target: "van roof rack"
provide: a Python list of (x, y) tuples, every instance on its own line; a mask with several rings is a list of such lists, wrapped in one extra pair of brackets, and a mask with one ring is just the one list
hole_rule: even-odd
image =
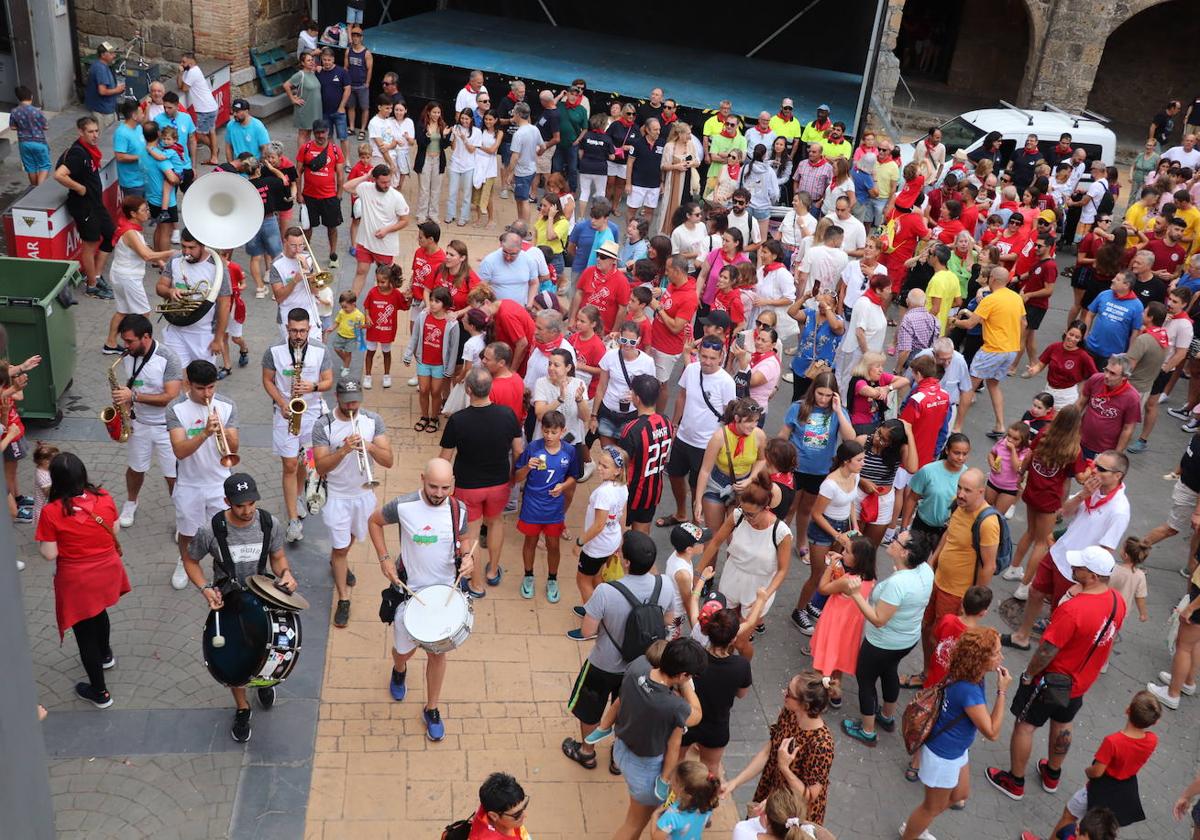
[(1107, 124), (1111, 122), (1111, 119), (1088, 109), (1083, 109), (1082, 114), (1092, 119), (1102, 123)]
[(1027, 125), (1031, 127), (1034, 125), (1034, 120), (1031, 114), (1015, 105), (1002, 99), (999, 100), (1001, 105), (1022, 115), (1027, 119)]
[(1043, 103), (1043, 110), (1047, 110), (1058, 114), (1072, 121), (1072, 128), (1079, 128), (1079, 122), (1083, 117), (1071, 114), (1048, 102)]

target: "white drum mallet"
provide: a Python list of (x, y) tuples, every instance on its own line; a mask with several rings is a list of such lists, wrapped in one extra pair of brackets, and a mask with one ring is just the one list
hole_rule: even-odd
[(225, 644), (225, 637), (221, 634), (220, 621), (220, 615), (219, 611), (214, 611), (214, 629), (215, 631), (211, 641), (214, 648), (223, 648)]

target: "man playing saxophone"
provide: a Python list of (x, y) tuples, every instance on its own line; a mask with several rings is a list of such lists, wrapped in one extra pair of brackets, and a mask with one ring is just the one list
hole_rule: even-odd
[(142, 314), (126, 314), (116, 328), (125, 350), (118, 363), (110, 373), (111, 397), (114, 409), (130, 418), (126, 448), (127, 460), (126, 480), (127, 498), (121, 509), (119, 523), (123, 529), (133, 524), (138, 504), (138, 497), (153, 456), (157, 457), (169, 494), (173, 493), (176, 479), (176, 459), (166, 425), (166, 407), (180, 395), (182, 368), (179, 358), (171, 349), (154, 340), (152, 323)]
[[(212, 361), (225, 345), (232, 290), (227, 272), (221, 271), (219, 280), (215, 261), (220, 258), (196, 240), (185, 227), (181, 235), (181, 254), (168, 261), (165, 265), (156, 286), (156, 294), (169, 304), (177, 306), (180, 301), (190, 299), (206, 309), (195, 322), (183, 325), (168, 322), (162, 333), (162, 343), (172, 349), (184, 365), (198, 359)], [(221, 283), (213, 304), (203, 299), (217, 281)]]
[(367, 522), (377, 506), (373, 487), (379, 483), (374, 467), (390, 468), (393, 463), (393, 453), (384, 422), (378, 414), (361, 408), (362, 390), (358, 379), (342, 378), (336, 384), (336, 409), (318, 420), (313, 429), (312, 438), (315, 469), (327, 482), (327, 498), (322, 515), (330, 535), (332, 550), (330, 564), (337, 594), (334, 627), (345, 628), (350, 616), (350, 587), (355, 581), (347, 566), (347, 555), (355, 540), (364, 541), (368, 536)]
[(285, 325), (287, 340), (266, 349), (262, 364), (262, 385), (276, 407), (273, 416), (273, 452), (282, 459), (282, 488), (288, 516), (286, 540), (293, 543), (304, 538), (300, 518), (307, 515), (307, 505), (300, 493), (305, 484), (306, 470), (301, 454), (303, 449), (311, 445), (314, 421), (323, 413), (324, 405), (320, 394), (333, 386), (332, 354), (318, 341), (310, 338), (310, 315), (306, 309), (298, 307), (287, 312)]
[(176, 485), (172, 497), (175, 508), (180, 554), (171, 584), (176, 589), (186, 588), (188, 581), (183, 558), (188, 556), (188, 547), (198, 528), (226, 509), (224, 483), (231, 473), (229, 467), (236, 463), (239, 442), (237, 407), (230, 399), (215, 393), (218, 372), (216, 366), (205, 360), (194, 360), (185, 367), (186, 391), (166, 407), (166, 424), (173, 452), (178, 461)]

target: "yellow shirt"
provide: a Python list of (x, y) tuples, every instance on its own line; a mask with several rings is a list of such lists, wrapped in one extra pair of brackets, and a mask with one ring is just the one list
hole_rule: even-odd
[(564, 218), (560, 217), (553, 225), (553, 231), (557, 237), (554, 241), (546, 237), (547, 229), (546, 220), (539, 215), (534, 224), (535, 232), (535, 246), (548, 246), (554, 255), (561, 254), (568, 239), (570, 228), (569, 222)]
[(941, 334), (945, 335), (949, 311), (954, 303), (955, 298), (959, 297), (961, 293), (961, 285), (957, 275), (948, 270), (942, 270), (935, 273), (928, 282), (926, 289), (926, 309), (932, 312), (932, 298), (939, 298), (941, 302), (939, 310), (936, 315), (941, 325)]
[(894, 161), (889, 161), (878, 164), (874, 172), (874, 176), (879, 199), (889, 199), (895, 190), (900, 177), (900, 168)]
[[(939, 555), (934, 581), (937, 588), (950, 595), (961, 598), (975, 582), (978, 562), (972, 540), (972, 528), (978, 513), (983, 509), (982, 505), (972, 513), (957, 507), (948, 520), (946, 532), (946, 541)], [(980, 526), (980, 546), (998, 546), (1000, 541), (1000, 527), (997, 517), (989, 516)]]
[(347, 312), (343, 309), (339, 308), (334, 318), (335, 331), (338, 336), (344, 339), (352, 339), (356, 338), (355, 327), (362, 327), (365, 323), (365, 316), (360, 310), (356, 308), (351, 312)]
[[(744, 439), (743, 450), (740, 454), (734, 454), (739, 441), (738, 437), (726, 427), (721, 427), (725, 440), (723, 446), (718, 452), (715, 462), (716, 469), (728, 476), (738, 480), (744, 479), (750, 473), (758, 459), (758, 442), (753, 432)], [(729, 463), (732, 455), (732, 465)]]
[(793, 117), (792, 119), (786, 122), (777, 114), (770, 119), (769, 128), (778, 136), (786, 138), (790, 141), (800, 137), (803, 128), (799, 120)]
[[(724, 127), (724, 119), (718, 112), (705, 121), (702, 132), (704, 136), (712, 137), (721, 133)], [(740, 126), (741, 122), (740, 118), (735, 117), (738, 121)], [(740, 135), (740, 127), (738, 132)]]
[(1136, 231), (1143, 234), (1153, 229), (1154, 225), (1154, 217), (1150, 216), (1148, 208), (1140, 201), (1136, 201), (1128, 207), (1124, 217), (1124, 223), (1130, 226)]
[(827, 159), (832, 160), (840, 157), (850, 159), (853, 151), (853, 148), (849, 141), (843, 139), (840, 143), (822, 139), (821, 143), (824, 155)]
[(1025, 313), (1025, 305), (1019, 294), (1006, 287), (987, 295), (978, 305), (976, 313), (983, 321), (983, 341), (982, 350), (991, 353), (1019, 352), (1021, 345), (1021, 326)]
[(1185, 237), (1189, 236), (1193, 237), (1192, 241), (1189, 246), (1189, 254), (1195, 254), (1200, 247), (1200, 210), (1193, 206), (1184, 211), (1176, 210), (1174, 215), (1182, 219), (1187, 223), (1187, 227), (1185, 231)]

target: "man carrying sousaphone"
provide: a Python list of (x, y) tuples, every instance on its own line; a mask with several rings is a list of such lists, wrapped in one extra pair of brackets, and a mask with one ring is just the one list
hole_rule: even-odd
[[(468, 528), (466, 507), (451, 496), (454, 486), (452, 465), (443, 458), (432, 458), (421, 473), (421, 489), (398, 497), (386, 503), (370, 517), (368, 525), (371, 542), (379, 559), (381, 571), (392, 585), (389, 594), (401, 588), (420, 597), (421, 589), (438, 584), (456, 586), (458, 577), (468, 578), (473, 568), (473, 547), (463, 553), (460, 540)], [(404, 615), (413, 598), (400, 594), (393, 618), (393, 661), (389, 689), (393, 700), (402, 701), (406, 695), (406, 666), (419, 645), (405, 628)], [(429, 741), (441, 741), (446, 730), (437, 707), (446, 671), (446, 653), (427, 652), (425, 675), (426, 695), (423, 719)], [(399, 556), (394, 558), (388, 553), (383, 526), (398, 524), (400, 540)]]
[(327, 481), (327, 496), (322, 515), (330, 535), (331, 549), (330, 563), (337, 595), (333, 626), (340, 628), (347, 626), (350, 614), (349, 581), (353, 579), (347, 565), (347, 555), (355, 540), (364, 541), (368, 535), (368, 521), (377, 504), (373, 487), (380, 484), (373, 472), (372, 462), (382, 468), (393, 466), (393, 454), (385, 425), (379, 414), (361, 408), (362, 390), (358, 379), (342, 378), (336, 384), (336, 408), (315, 423), (312, 432), (312, 443), (316, 470)]
[(196, 304), (192, 311), (163, 312), (167, 323), (162, 334), (162, 343), (174, 351), (184, 366), (195, 360), (210, 361), (221, 353), (226, 341), (226, 333), (230, 312), (231, 287), (228, 274), (218, 262), (220, 257), (203, 245), (185, 228), (181, 234), (181, 254), (165, 263), (156, 286), (156, 294), (164, 300), (164, 307), (179, 307), (185, 300)]
[[(189, 545), (184, 561), (188, 579), (199, 588), (211, 610), (221, 610), (229, 593), (245, 587), (250, 576), (265, 573), (269, 561), (277, 585), (291, 594), (297, 586), (284, 551), (284, 535), (275, 516), (255, 508), (260, 496), (254, 479), (244, 472), (228, 476), (223, 485), (224, 499), (227, 508), (199, 527)], [(230, 734), (236, 742), (243, 743), (250, 739), (252, 710), (247, 698), (246, 686), (229, 686), (237, 708)], [(262, 709), (270, 709), (275, 701), (275, 687), (258, 687), (257, 694)], [(210, 554), (213, 559), (213, 578), (208, 581), (200, 562)], [(228, 563), (233, 565), (234, 577), (229, 576)]]
[(302, 449), (311, 445), (313, 425), (325, 409), (320, 393), (329, 390), (333, 386), (332, 354), (318, 341), (310, 338), (311, 325), (308, 311), (302, 308), (294, 308), (287, 313), (285, 341), (270, 347), (265, 351), (262, 362), (262, 384), (275, 406), (272, 422), (273, 453), (282, 459), (282, 488), (288, 518), (286, 536), (288, 543), (303, 539), (301, 518), (307, 515), (307, 504), (302, 494), (307, 472), (301, 454)]

